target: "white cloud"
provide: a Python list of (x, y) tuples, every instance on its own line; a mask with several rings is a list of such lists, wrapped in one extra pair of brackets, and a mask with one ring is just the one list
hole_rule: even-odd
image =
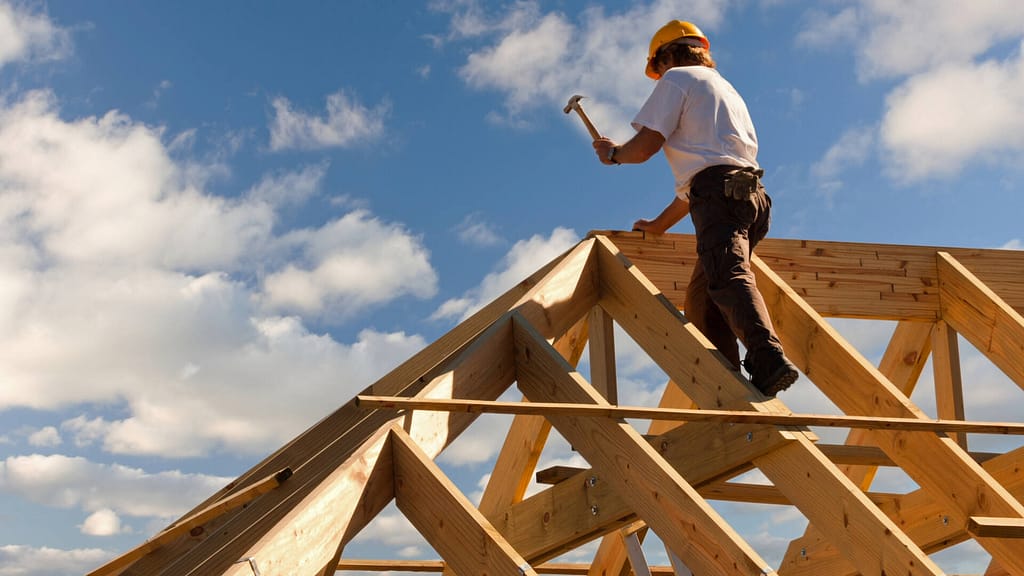
[(308, 331), (301, 317), (280, 316), (287, 302), (279, 289), (263, 293), (284, 270), (325, 284), (316, 288), (317, 317), (336, 321), (356, 306), (377, 305), (405, 294), (426, 298), (436, 291), (436, 277), (420, 240), (400, 225), (382, 222), (364, 210), (328, 220), (322, 227), (276, 233), (277, 205), (302, 201), (318, 189), (326, 164), (266, 176), (246, 194), (228, 199), (203, 191), (203, 167), (172, 159), (162, 141), (162, 129), (139, 124), (119, 113), (64, 121), (53, 95), (35, 91), (10, 102), (0, 102), (0, 285), (0, 408), (23, 406), (44, 410), (84, 407), (62, 427), (77, 446), (99, 443), (108, 450), (133, 454), (197, 455), (220, 448), (257, 454), (280, 444), (424, 345), (420, 336), (366, 331), (350, 344)]
[(881, 132), (882, 142), (892, 155), (892, 173), (899, 178), (910, 180), (954, 175), (967, 163), (974, 160), (984, 163), (1005, 162), (1007, 151), (1019, 158), (1024, 156), (1024, 112), (1020, 104), (1024, 99), (1024, 61), (1019, 52), (1013, 59), (1005, 61), (987, 61), (975, 64), (950, 64), (921, 73), (911, 78), (889, 95)]
[(457, 317), (464, 319), (558, 256), (578, 241), (579, 237), (574, 231), (559, 227), (552, 231), (548, 238), (538, 235), (515, 243), (504, 258), (501, 270), (488, 274), (478, 286), (468, 291), (461, 297), (447, 300), (433, 313), (432, 318), (437, 319)]
[(90, 513), (107, 510), (126, 515), (169, 519), (183, 513), (212, 493), (226, 485), (232, 478), (193, 474), (186, 474), (176, 471), (153, 473), (116, 464), (109, 465), (92, 462), (80, 457), (57, 455), (11, 456), (0, 463), (0, 490), (46, 506), (79, 509)]
[[(351, 397), (390, 368), (426, 345), (421, 337), (364, 330), (354, 344), (343, 345), (326, 336), (311, 334), (293, 317), (261, 320), (253, 325), (254, 335), (233, 334), (232, 326), (224, 336), (245, 338), (238, 344), (193, 336), (193, 342), (177, 344), (185, 349), (154, 359), (164, 366), (143, 363), (133, 374), (130, 367), (106, 367), (97, 379), (102, 383), (111, 376), (123, 381), (124, 387), (111, 391), (126, 399), (131, 415), (119, 420), (84, 414), (61, 425), (80, 446), (102, 441), (103, 448), (114, 453), (196, 456), (218, 449), (256, 453), (275, 448)], [(195, 367), (181, 375), (180, 370), (191, 362)], [(148, 384), (137, 389), (139, 381)]]
[(54, 24), (46, 14), (32, 13), (26, 10), (25, 6), (4, 1), (0, 3), (0, 69), (11, 62), (41, 60), (53, 60), (66, 57), (71, 51), (71, 41), (68, 31)]
[(1024, 100), (1024, 60), (1020, 46), (1024, 37), (1024, 14), (1016, 0), (995, 0), (967, 3), (956, 0), (914, 0), (893, 3), (883, 0), (860, 0), (830, 11), (813, 9), (796, 41), (811, 46), (849, 46), (855, 55), (861, 80), (896, 78), (899, 82), (886, 98), (886, 110), (879, 129), (880, 154), (891, 178), (905, 182), (953, 176), (969, 163), (1003, 162), (1024, 157), (1024, 113), (1018, 103)]
[(796, 37), (797, 42), (811, 46), (828, 46), (842, 42), (851, 43), (857, 41), (861, 26), (859, 9), (847, 6), (832, 14), (814, 9), (808, 11), (806, 18), (807, 22), (803, 29), (799, 31)]
[(798, 40), (813, 45), (852, 44), (856, 51), (860, 73), (865, 78), (911, 75), (950, 63), (959, 64), (971, 62), (999, 43), (1024, 35), (1024, 15), (1016, 0), (990, 0), (967, 3), (956, 0), (909, 0), (901, 2), (890, 2), (886, 0), (861, 0), (844, 6), (835, 13), (812, 11), (806, 27), (798, 36)]
[(384, 102), (372, 109), (366, 108), (345, 91), (341, 90), (328, 96), (326, 107), (326, 119), (293, 109), (291, 102), (286, 97), (278, 97), (273, 100), (274, 116), (270, 128), (270, 149), (276, 151), (291, 149), (317, 149), (335, 147), (347, 147), (365, 140), (378, 138), (384, 131), (384, 120), (389, 113), (390, 105)]
[(247, 193), (250, 198), (263, 201), (275, 206), (300, 203), (310, 198), (320, 187), (327, 171), (329, 165), (326, 162), (314, 165), (310, 165), (296, 171), (288, 171), (266, 175)]
[(119, 516), (112, 510), (108, 508), (103, 508), (89, 515), (80, 527), (81, 533), (93, 536), (111, 536), (130, 531), (127, 527), (123, 527)]
[(377, 515), (353, 540), (353, 544), (365, 544), (369, 542), (379, 542), (389, 546), (406, 548), (411, 547), (422, 547), (425, 543), (424, 539), (404, 515), (394, 510), (394, 504), (390, 511), (386, 510)]
[(158, 105), (164, 93), (172, 87), (173, 83), (168, 80), (164, 79), (153, 89), (152, 96), (144, 105), (148, 108), (155, 109)]
[(112, 556), (112, 552), (94, 548), (66, 550), (44, 547), (37, 548), (19, 545), (2, 545), (0, 549), (0, 576), (63, 576), (67, 574), (84, 574), (106, 561)]
[(504, 443), (512, 417), (507, 415), (483, 414), (475, 421), (470, 432), (461, 434), (438, 458), (439, 462), (446, 463), (455, 466), (468, 466), (487, 462), (496, 456)]
[(481, 220), (481, 216), (478, 212), (466, 216), (457, 227), (459, 239), (464, 243), (469, 245), (484, 246), (493, 246), (502, 243), (503, 240), (496, 230), (494, 225), (488, 222)]
[(265, 302), (269, 310), (318, 314), (326, 311), (342, 317), (368, 305), (377, 304), (407, 295), (425, 298), (433, 296), (437, 289), (437, 276), (429, 262), (429, 253), (420, 240), (399, 226), (386, 224), (362, 210), (357, 210), (316, 230), (305, 230), (289, 233), (285, 239), (285, 243), (296, 242), (304, 246), (300, 262), (288, 265), (281, 270), (267, 276), (264, 283)]
[(4, 189), (0, 218), (9, 227), (6, 234), (23, 238), (36, 238), (40, 241), (16, 245), (22, 259), (41, 269), (56, 263), (87, 266), (144, 265), (188, 268), (227, 265), (239, 259), (248, 249), (267, 241), (275, 214), (263, 203), (246, 203), (204, 194), (169, 157), (160, 139), (160, 130), (136, 123), (118, 112), (66, 122), (59, 118), (55, 99), (47, 92), (31, 92), (12, 105), (0, 107), (0, 179)]
[[(622, 12), (607, 15), (602, 8), (592, 7), (575, 14), (576, 20), (561, 12), (543, 12), (536, 1), (517, 2), (499, 18), (487, 16), (476, 2), (455, 2), (435, 6), (452, 13), (452, 38), (478, 37), (486, 33), (497, 40), (470, 54), (460, 72), (467, 84), (478, 89), (495, 90), (505, 95), (507, 118), (497, 116), (496, 120), (512, 125), (522, 125), (525, 111), (541, 107), (564, 106), (567, 98), (577, 92), (591, 97), (585, 105), (589, 116), (604, 134), (620, 139), (633, 134), (628, 121), (642, 103), (652, 86), (643, 74), (650, 36), (665, 22), (685, 13), (708, 33), (715, 30), (722, 20), (726, 4), (709, 0), (686, 2), (679, 0), (657, 0), (650, 3), (637, 4)], [(581, 122), (573, 120), (581, 134), (586, 134)], [(623, 73), (636, 80), (623, 82)]]
[(830, 204), (835, 194), (843, 188), (842, 174), (846, 171), (861, 166), (872, 155), (876, 148), (875, 142), (877, 138), (876, 130), (872, 128), (856, 127), (846, 131), (835, 144), (830, 147), (819, 161), (811, 167), (811, 175), (817, 180), (817, 189), (826, 196)]
[(1004, 249), (1011, 250), (1024, 250), (1024, 243), (1020, 238), (1012, 239), (1005, 244), (998, 248)]
[(52, 426), (47, 426), (32, 433), (28, 437), (28, 442), (30, 446), (39, 447), (50, 447), (59, 446), (62, 442), (60, 435), (56, 428)]
[(551, 86), (558, 78), (551, 72), (568, 59), (568, 49), (573, 39), (572, 25), (560, 14), (548, 14), (530, 28), (523, 30), (513, 30), (494, 47), (481, 53), (471, 54), (462, 72), (467, 82), (474, 87), (492, 87), (509, 93), (508, 103), (514, 111), (535, 102), (539, 96), (556, 91), (556, 86)]

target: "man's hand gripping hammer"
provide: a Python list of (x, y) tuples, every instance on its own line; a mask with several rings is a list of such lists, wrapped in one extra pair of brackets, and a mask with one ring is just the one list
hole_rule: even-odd
[(580, 100), (584, 98), (582, 95), (573, 95), (568, 101), (567, 105), (564, 107), (563, 112), (568, 114), (574, 109), (582, 120), (591, 136), (595, 140), (603, 138), (590, 120), (580, 104)]

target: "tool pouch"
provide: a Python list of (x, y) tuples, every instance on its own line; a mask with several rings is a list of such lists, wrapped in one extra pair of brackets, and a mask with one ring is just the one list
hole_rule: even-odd
[(729, 172), (724, 177), (723, 191), (726, 197), (741, 201), (746, 201), (757, 191), (760, 177), (764, 174), (762, 169), (743, 168)]

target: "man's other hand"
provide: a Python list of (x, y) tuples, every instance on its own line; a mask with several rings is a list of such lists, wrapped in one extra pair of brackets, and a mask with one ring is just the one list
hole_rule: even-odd
[(632, 231), (638, 231), (645, 232), (652, 231), (656, 233), (661, 233), (658, 231), (653, 229), (654, 222), (650, 220), (644, 219), (639, 219), (634, 223), (632, 227)]

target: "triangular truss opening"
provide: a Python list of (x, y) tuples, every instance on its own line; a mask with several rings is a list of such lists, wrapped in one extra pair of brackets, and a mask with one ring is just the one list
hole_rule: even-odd
[[(782, 400), (762, 397), (679, 312), (695, 250), (692, 236), (595, 233), (442, 337), (147, 543), (91, 574), (325, 574), (358, 560), (345, 557), (345, 545), (392, 501), (444, 560), (432, 568), (451, 574), (535, 574), (556, 569), (550, 562), (590, 542), (601, 541), (590, 564), (556, 567), (564, 573), (788, 574), (942, 574), (929, 554), (970, 539), (992, 556), (991, 574), (1024, 574), (1023, 447), (981, 458), (970, 454), (969, 431), (1020, 431), (1024, 425), (965, 423), (959, 345), (961, 335), (1020, 387), (1024, 385), (1024, 253), (799, 241), (764, 241), (752, 264), (786, 352), (806, 376), (800, 386), (816, 386), (842, 413), (831, 420), (800, 418)], [(484, 411), (516, 411), (480, 504), (474, 504), (433, 460)], [(793, 505), (810, 523), (805, 534), (793, 540), (780, 566), (771, 566), (710, 503), (711, 499)], [(668, 377), (660, 406), (644, 430), (625, 409), (614, 360), (617, 324)], [(846, 341), (824, 316), (895, 321), (894, 329), (877, 366)], [(588, 463), (588, 468), (552, 473), (549, 488), (526, 495), (551, 429), (557, 430)], [(934, 366), (936, 422), (909, 399), (929, 356)], [(898, 494), (874, 492), (871, 483), (879, 465), (897, 467), (920, 488)], [(670, 565), (651, 567), (637, 550), (649, 529), (667, 546)], [(850, 426), (844, 443), (824, 443), (806, 425)], [(752, 469), (772, 483), (758, 487), (735, 479)], [(493, 402), (516, 388), (527, 402)], [(575, 369), (586, 352), (587, 378)]]

